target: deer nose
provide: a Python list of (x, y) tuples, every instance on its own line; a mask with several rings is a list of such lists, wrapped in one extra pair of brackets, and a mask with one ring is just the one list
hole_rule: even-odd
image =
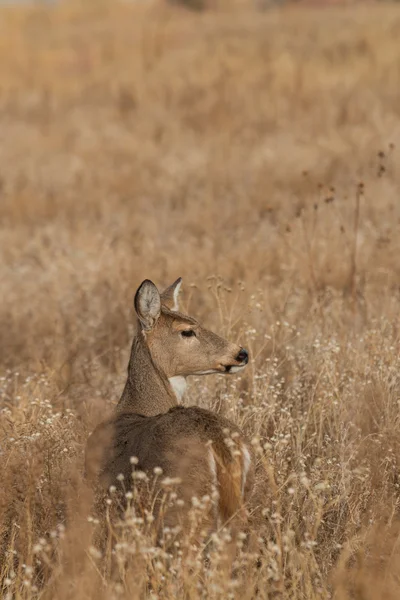
[(235, 360), (238, 362), (242, 363), (247, 364), (249, 359), (249, 355), (247, 350), (243, 348), (241, 348)]

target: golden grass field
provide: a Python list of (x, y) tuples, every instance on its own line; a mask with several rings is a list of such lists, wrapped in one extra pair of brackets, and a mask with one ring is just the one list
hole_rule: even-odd
[[(390, 4), (256, 11), (252, 6), (197, 13), (155, 5), (100, 1), (49, 7), (0, 8), (0, 401), (0, 587), (4, 600), (53, 599), (281, 599), (394, 600), (400, 598), (400, 341), (400, 163), (400, 6)], [(119, 545), (102, 555), (91, 537), (96, 526), (82, 474), (84, 445), (91, 429), (108, 415), (122, 390), (133, 332), (133, 294), (144, 277), (166, 286), (179, 276), (184, 277), (183, 307), (207, 326), (250, 349), (252, 361), (241, 376), (199, 378), (190, 382), (188, 402), (216, 409), (240, 424), (254, 445), (259, 465), (257, 485), (249, 510), (254, 519), (233, 553), (227, 530), (218, 533), (207, 565), (189, 541), (173, 557), (152, 545), (150, 532), (137, 519), (119, 528)]]

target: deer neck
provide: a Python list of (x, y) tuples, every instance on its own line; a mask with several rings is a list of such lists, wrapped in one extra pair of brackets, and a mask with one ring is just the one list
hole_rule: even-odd
[(117, 412), (132, 412), (146, 416), (152, 416), (166, 412), (172, 407), (178, 404), (176, 395), (173, 385), (162, 370), (156, 365), (152, 358), (149, 350), (141, 332), (140, 331), (133, 341), (130, 359), (128, 369), (128, 375), (125, 387), (117, 407)]

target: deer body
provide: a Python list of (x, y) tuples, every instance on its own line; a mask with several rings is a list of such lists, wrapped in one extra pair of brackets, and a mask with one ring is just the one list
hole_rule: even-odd
[[(156, 467), (160, 467), (165, 477), (180, 479), (178, 494), (186, 503), (190, 503), (192, 497), (214, 496), (214, 510), (211, 520), (214, 527), (229, 520), (240, 511), (251, 490), (254, 476), (254, 461), (250, 447), (239, 428), (227, 419), (211, 411), (197, 407), (184, 407), (179, 405), (186, 387), (186, 376), (193, 374), (223, 373), (236, 372), (248, 363), (248, 354), (244, 349), (230, 343), (200, 326), (196, 320), (177, 311), (177, 297), (181, 280), (177, 281), (161, 295), (152, 282), (146, 280), (136, 292), (135, 307), (140, 327), (133, 342), (126, 384), (114, 416), (98, 426), (89, 438), (85, 458), (86, 476), (104, 490), (115, 484), (118, 475), (122, 475), (125, 483), (131, 481), (132, 470), (131, 457), (136, 457), (138, 463), (136, 468), (151, 475)], [(178, 515), (172, 510), (164, 518), (164, 524), (175, 522)]]

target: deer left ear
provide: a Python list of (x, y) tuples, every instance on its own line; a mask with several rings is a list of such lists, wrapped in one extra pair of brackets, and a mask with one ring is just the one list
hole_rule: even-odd
[(182, 279), (180, 276), (174, 283), (164, 290), (161, 294), (161, 300), (162, 304), (166, 306), (169, 309), (173, 311), (179, 311), (179, 305), (178, 298), (182, 283)]
[(161, 309), (161, 300), (159, 292), (153, 282), (149, 280), (144, 280), (137, 291), (134, 300), (134, 304), (137, 315), (144, 329), (148, 331), (152, 329), (156, 323), (160, 315)]

